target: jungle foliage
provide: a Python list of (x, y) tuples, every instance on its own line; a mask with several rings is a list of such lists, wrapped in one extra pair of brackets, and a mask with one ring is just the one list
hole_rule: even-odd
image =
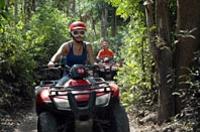
[[(18, 99), (19, 101), (23, 98), (28, 99), (33, 96), (33, 87), (37, 78), (35, 74), (35, 69), (39, 66), (46, 64), (48, 60), (50, 55), (53, 54), (58, 46), (67, 39), (68, 34), (66, 33), (67, 27), (67, 20), (65, 15), (60, 11), (56, 8), (52, 7), (52, 4), (48, 3), (43, 6), (39, 7), (32, 16), (32, 17), (26, 25), (22, 17), (16, 22), (13, 15), (13, 6), (9, 6), (9, 12), (4, 10), (7, 14), (5, 18), (2, 14), (0, 21), (1, 21), (0, 34), (0, 81), (0, 102), (1, 106), (11, 107), (16, 104), (11, 101)], [(19, 18), (22, 14), (19, 14)]]
[[(0, 31), (1, 47), (0, 62), (1, 68), (0, 72), (1, 78), (0, 77), (1, 97), (0, 101), (2, 105), (11, 104), (10, 98), (16, 97), (13, 94), (21, 97), (22, 98), (30, 96), (38, 76), (35, 75), (35, 69), (39, 66), (46, 64), (51, 56), (60, 45), (62, 43), (69, 39), (68, 26), (71, 21), (82, 18), (88, 24), (88, 30), (87, 39), (93, 43), (95, 54), (99, 49), (99, 43), (102, 38), (100, 37), (101, 23), (101, 12), (105, 7), (108, 11), (108, 21), (107, 25), (108, 33), (107, 39), (109, 39), (112, 48), (116, 53), (116, 60), (124, 60), (125, 64), (123, 68), (121, 68), (117, 78), (120, 85), (123, 86), (123, 95), (124, 103), (128, 106), (139, 99), (143, 89), (150, 89), (150, 71), (152, 63), (147, 42), (145, 25), (143, 21), (144, 15), (142, 11), (142, 7), (140, 2), (133, 5), (128, 1), (123, 2), (124, 4), (119, 6), (119, 2), (115, 1), (107, 1), (99, 0), (93, 1), (87, 0), (87, 2), (79, 1), (75, 2), (77, 7), (72, 18), (71, 14), (73, 14), (72, 10), (67, 10), (63, 5), (69, 6), (73, 4), (64, 2), (60, 4), (53, 0), (40, 1), (25, 3), (28, 1), (11, 1), (1, 0)], [(117, 22), (117, 34), (112, 37), (111, 30), (113, 16), (112, 14), (116, 12), (118, 15), (116, 18)], [(33, 8), (29, 8), (30, 5)], [(129, 73), (127, 77), (127, 72)]]
[[(158, 96), (158, 92), (160, 84), (158, 74), (158, 70), (150, 43), (149, 32), (154, 31), (158, 31), (158, 27), (155, 25), (149, 28), (146, 22), (145, 9), (144, 1), (140, 0), (72, 0), (68, 1), (62, 0), (58, 1), (54, 0), (0, 0), (0, 105), (8, 108), (16, 106), (12, 101), (15, 100), (21, 101), (23, 98), (30, 98), (33, 94), (33, 87), (35, 86), (38, 79), (36, 72), (37, 67), (44, 65), (46, 65), (50, 58), (62, 43), (70, 39), (68, 31), (68, 25), (74, 20), (81, 20), (87, 23), (87, 33), (86, 40), (92, 42), (95, 53), (96, 54), (100, 47), (99, 43), (102, 38), (105, 38), (109, 40), (111, 49), (116, 52), (116, 60), (124, 63), (120, 69), (116, 78), (117, 82), (121, 87), (123, 104), (127, 106), (127, 108), (132, 108), (132, 105), (136, 105), (148, 100), (150, 105), (157, 103), (157, 99), (153, 98)], [(184, 39), (191, 35), (181, 30), (180, 33), (176, 33), (176, 23), (177, 9), (176, 0), (166, 1), (169, 9), (169, 24), (171, 28), (170, 33), (171, 47), (167, 47), (172, 51), (174, 58), (177, 52), (177, 37), (183, 36)], [(189, 80), (189, 89), (180, 91), (176, 90), (175, 94), (180, 96), (188, 105), (183, 107), (183, 113), (189, 109), (198, 113), (200, 111), (194, 106), (199, 90), (198, 78)], [(194, 122), (192, 126), (197, 128), (199, 119), (187, 113), (188, 116), (184, 116), (186, 120), (192, 119)], [(160, 43), (158, 43), (154, 46), (159, 49), (161, 54), (163, 50), (158, 46), (165, 47)], [(146, 0), (147, 4), (156, 2), (160, 2), (157, 0)], [(160, 40), (159, 36), (155, 35), (156, 41)], [(175, 76), (166, 81), (174, 80)], [(154, 15), (156, 15), (155, 10), (153, 7)], [(174, 71), (177, 69), (173, 67), (174, 69), (169, 70)], [(191, 66), (199, 65), (195, 63)], [(193, 73), (190, 77), (194, 78)], [(172, 66), (176, 65), (174, 61)]]

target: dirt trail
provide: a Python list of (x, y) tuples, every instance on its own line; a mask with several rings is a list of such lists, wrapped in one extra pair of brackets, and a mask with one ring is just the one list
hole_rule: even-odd
[[(36, 126), (37, 122), (37, 117), (34, 111), (35, 110), (31, 110), (31, 111), (27, 113), (22, 123), (20, 123), (20, 125), (13, 131), (16, 132), (37, 132), (37, 124)], [(130, 122), (130, 132), (136, 132), (133, 126), (133, 122), (131, 120)]]
[(16, 132), (37, 132), (37, 119), (36, 114), (32, 111), (28, 113), (27, 114), (25, 117), (25, 118), (21, 124), (20, 122), (20, 125), (13, 131)]

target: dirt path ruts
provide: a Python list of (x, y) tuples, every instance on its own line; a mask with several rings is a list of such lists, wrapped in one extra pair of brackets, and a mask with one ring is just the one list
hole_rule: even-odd
[[(36, 126), (37, 122), (37, 117), (33, 109), (32, 111), (31, 111), (26, 114), (25, 118), (21, 124), (20, 122), (20, 125), (13, 131), (16, 132), (37, 132), (37, 124)], [(136, 131), (135, 131), (131, 120), (130, 123), (130, 132), (138, 132)]]
[(20, 125), (13, 131), (16, 132), (37, 132), (37, 119), (36, 114), (32, 111), (28, 113), (27, 114), (25, 117), (25, 118), (21, 124), (20, 122)]

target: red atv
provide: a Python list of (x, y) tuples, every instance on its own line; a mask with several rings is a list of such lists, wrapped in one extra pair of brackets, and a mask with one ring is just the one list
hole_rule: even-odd
[(118, 86), (114, 83), (109, 83), (101, 78), (95, 78), (88, 74), (93, 72), (93, 68), (87, 66), (79, 65), (74, 65), (69, 71), (69, 81), (65, 82), (63, 86), (57, 86), (57, 80), (51, 81), (41, 81), (40, 86), (36, 88), (36, 110), (38, 117), (38, 132), (130, 132), (129, 127), (128, 119), (125, 110), (120, 103), (119, 94), (119, 90)]
[(98, 66), (99, 67), (97, 71), (98, 71), (98, 76), (104, 78), (106, 80), (114, 80), (114, 77), (117, 73), (118, 66), (116, 62), (111, 58), (105, 57), (105, 58), (99, 61)]

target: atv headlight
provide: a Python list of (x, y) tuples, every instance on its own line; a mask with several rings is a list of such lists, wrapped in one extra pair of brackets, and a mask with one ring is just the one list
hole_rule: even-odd
[(112, 66), (112, 71), (113, 71), (117, 70), (117, 66)]
[(110, 93), (106, 94), (105, 94), (97, 97), (96, 100), (96, 105), (99, 106), (99, 105), (106, 106), (109, 104), (110, 98)]
[(110, 66), (108, 65), (106, 65), (105, 68), (106, 70), (110, 70)]
[(106, 70), (104, 68), (100, 68), (100, 71), (103, 72)]
[(69, 100), (67, 99), (57, 98), (55, 98), (53, 99), (55, 104), (57, 108), (57, 109), (62, 110), (66, 110), (70, 108)]

